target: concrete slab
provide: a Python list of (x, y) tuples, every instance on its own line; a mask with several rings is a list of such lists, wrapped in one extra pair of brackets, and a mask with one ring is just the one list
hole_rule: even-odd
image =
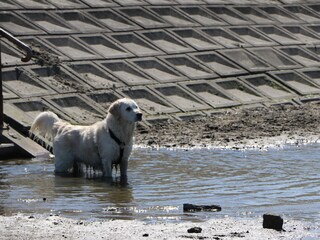
[(4, 101), (5, 100), (18, 98), (18, 96), (14, 93), (8, 89), (6, 87), (2, 86), (2, 92)]
[(247, 5), (238, 5), (236, 6), (232, 6), (232, 10), (233, 9), (245, 16), (246, 16), (246, 18), (257, 24), (273, 24), (275, 23), (274, 20), (270, 19), (267, 14), (253, 6)]
[(8, 44), (1, 40), (1, 60), (2, 60), (1, 64), (4, 66), (11, 66), (22, 65), (25, 63), (21, 62), (21, 57), (25, 56), (23, 55), (25, 54), (16, 49), (10, 44), (8, 42)]
[(97, 63), (109, 72), (110, 72), (119, 79), (123, 82), (130, 86), (138, 85), (142, 85), (155, 83), (155, 81), (151, 80), (149, 76), (141, 72), (133, 66), (123, 60), (120, 60), (116, 61), (101, 61), (97, 62)]
[(320, 86), (320, 68), (304, 68), (296, 70), (303, 75), (305, 77), (306, 77), (314, 82), (318, 85)]
[(312, 33), (312, 32), (305, 28), (301, 26), (295, 25), (282, 25), (281, 27), (285, 29), (298, 39), (301, 43), (308, 44), (315, 44), (320, 42), (320, 37), (317, 35)]
[(50, 3), (58, 8), (63, 9), (75, 9), (86, 8), (86, 5), (79, 0), (62, 0), (64, 1), (58, 0), (46, 0)]
[(86, 10), (85, 13), (88, 14), (93, 17), (102, 24), (107, 27), (113, 31), (124, 31), (137, 30), (142, 28), (138, 26), (134, 23), (111, 9), (95, 9), (93, 10)]
[(123, 6), (132, 6), (143, 5), (147, 5), (146, 1), (142, 0), (112, 0)]
[(137, 56), (150, 56), (159, 55), (163, 54), (163, 52), (148, 42), (138, 35), (137, 35), (133, 33), (117, 33), (119, 34), (114, 34), (108, 35), (111, 37), (119, 44), (121, 45)]
[(186, 55), (174, 55), (170, 56), (166, 56), (160, 57), (158, 58), (160, 59), (173, 68), (180, 72), (186, 76), (191, 79), (214, 78), (218, 77), (218, 75), (208, 68)]
[(179, 84), (190, 91), (200, 99), (204, 102), (205, 102), (214, 108), (221, 108), (235, 106), (240, 105), (240, 102), (234, 99), (226, 92), (225, 92), (221, 89), (219, 89), (215, 86), (211, 84), (207, 81), (201, 81), (197, 80), (199, 81), (183, 82)]
[(243, 104), (247, 104), (260, 103), (266, 101), (267, 99), (254, 89), (235, 78), (230, 78), (232, 79), (222, 79), (212, 82), (213, 85), (217, 86), (217, 89), (222, 89), (230, 96)]
[[(90, 34), (86, 35), (77, 35), (73, 37), (76, 39), (84, 45), (91, 49), (104, 58), (109, 59), (121, 58), (132, 57), (133, 55), (120, 45), (116, 43), (114, 43), (114, 40), (108, 38), (104, 35), (100, 34)], [(100, 59), (102, 58), (100, 57), (96, 57)]]
[(91, 86), (95, 89), (107, 89), (120, 87), (125, 86), (122, 82), (116, 80), (111, 74), (107, 72), (97, 65), (90, 61), (91, 62), (80, 61), (82, 62), (73, 62), (66, 65), (64, 65), (65, 69), (72, 73), (76, 76), (78, 76), (87, 84)]
[(259, 48), (248, 48), (248, 50), (269, 64), (276, 68), (280, 70), (283, 69), (293, 69), (301, 67), (298, 63), (294, 61), (290, 58), (272, 48), (266, 47), (263, 47)]
[(21, 16), (25, 17), (29, 22), (31, 22), (39, 28), (50, 34), (67, 34), (74, 33), (77, 31), (71, 25), (47, 11), (43, 11), (35, 10), (33, 11), (22, 11), (18, 12)]
[(44, 0), (15, 0), (15, 2), (16, 2), (22, 6), (27, 9), (55, 9), (56, 7)]
[(318, 3), (316, 2), (318, 1), (312, 2), (311, 0), (311, 4), (303, 5), (306, 7), (309, 9), (310, 9), (316, 13), (316, 14), (320, 14), (320, 4)]
[(185, 112), (192, 111), (209, 109), (210, 107), (195, 96), (192, 95), (177, 85), (171, 84), (168, 84), (164, 85), (153, 85), (148, 87), (153, 90), (156, 94), (162, 96), (162, 98), (167, 100), (168, 101), (173, 105)]
[(203, 4), (205, 3), (201, 0), (174, 0), (177, 2), (181, 4)]
[(105, 26), (99, 23), (99, 21), (96, 21), (88, 16), (76, 10), (71, 10), (73, 11), (61, 11), (55, 12), (55, 14), (62, 18), (65, 21), (74, 28), (78, 30), (78, 32), (85, 33), (106, 32), (111, 32)]
[(301, 48), (312, 54), (318, 56), (316, 57), (320, 57), (320, 46), (318, 45), (307, 45), (305, 46), (301, 46)]
[(190, 51), (194, 51), (194, 49), (188, 46), (183, 42), (177, 38), (167, 32), (163, 30), (154, 30), (152, 31), (144, 31), (138, 32), (138, 34), (148, 40), (163, 51), (169, 54), (180, 53), (188, 52)]
[(123, 95), (130, 98), (134, 99), (142, 110), (146, 112), (147, 114), (152, 115), (159, 115), (171, 113), (175, 113), (179, 112), (179, 110), (171, 104), (165, 99), (151, 91), (147, 88), (143, 87), (133, 87), (135, 88), (127, 89), (123, 89), (119, 91)]
[(99, 105), (107, 112), (107, 111), (112, 103), (117, 100), (123, 97), (117, 93), (113, 90), (100, 90), (102, 91), (97, 91), (89, 93), (86, 94), (86, 96), (93, 100), (93, 101)]
[(230, 8), (229, 8), (224, 5), (219, 5), (221, 6), (205, 6), (205, 8), (209, 10), (222, 19), (226, 22), (232, 25), (247, 25), (254, 24), (244, 16), (234, 11)]
[(319, 66), (320, 66), (319, 58), (318, 58), (305, 50), (297, 46), (294, 46), (290, 47), (278, 47), (277, 49), (281, 51), (289, 56), (297, 62), (304, 66), (308, 67)]
[(186, 79), (186, 77), (185, 77), (177, 71), (167, 65), (159, 60), (155, 58), (141, 58), (129, 60), (129, 62), (133, 64), (141, 71), (149, 75), (154, 79), (161, 83), (170, 82), (174, 82), (181, 81)]
[(285, 9), (294, 15), (298, 18), (304, 21), (304, 22), (313, 23), (319, 22), (319, 20), (320, 16), (311, 10), (307, 8), (302, 5), (294, 4), (295, 5), (281, 6)]
[(219, 50), (218, 52), (225, 56), (232, 61), (236, 63), (242, 67), (250, 72), (254, 73), (259, 72), (263, 72), (268, 71), (273, 69), (275, 69), (263, 61), (259, 59), (254, 55), (250, 53), (243, 49), (228, 49), (226, 50)]
[(225, 76), (240, 75), (247, 73), (247, 71), (221, 55), (215, 52), (211, 51), (212, 52), (207, 52), (190, 54), (191, 58), (192, 57), (201, 63), (205, 65), (217, 73), (221, 76)]
[(240, 38), (241, 38), (246, 42), (252, 45), (253, 46), (270, 46), (279, 45), (271, 39), (265, 36), (254, 29), (247, 26), (244, 27), (231, 27), (227, 28)]
[(15, 36), (28, 35), (34, 35), (43, 34), (44, 32), (18, 15), (11, 12), (0, 12), (0, 19), (1, 19), (0, 23), (0, 27), (15, 35)]
[(274, 5), (275, 6), (266, 6), (258, 7), (260, 10), (265, 12), (266, 13), (271, 17), (277, 21), (281, 23), (288, 24), (293, 24), (293, 23), (297, 24), (304, 21), (302, 21), (294, 16), (294, 15), (287, 11), (286, 10)]
[(280, 28), (276, 26), (270, 25), (265, 25), (263, 26), (253, 26), (253, 27), (266, 35), (270, 38), (279, 43), (282, 45), (300, 44), (300, 41), (295, 37), (291, 34), (283, 29)]
[(223, 48), (221, 45), (215, 42), (205, 35), (199, 31), (196, 30), (192, 28), (185, 28), (181, 29), (170, 29), (169, 31), (183, 41), (187, 43), (194, 48), (199, 51), (208, 50), (220, 49)]
[(102, 57), (84, 45), (68, 36), (48, 36), (40, 38), (47, 44), (45, 45), (47, 45), (54, 49), (56, 49), (70, 58), (74, 60), (98, 59)]
[(199, 26), (199, 24), (192, 19), (188, 17), (188, 16), (182, 13), (171, 7), (163, 6), (159, 6), (155, 7), (148, 7), (149, 11), (150, 10), (161, 17), (163, 19), (168, 22), (173, 26), (178, 27), (186, 27)]
[(320, 24), (314, 23), (309, 25), (304, 25), (304, 27), (310, 30), (312, 30), (310, 31), (314, 34), (317, 34), (318, 37), (320, 34)]
[(22, 7), (14, 2), (13, 0), (2, 0), (0, 3), (0, 9), (5, 10), (20, 9), (22, 9)]
[(44, 84), (28, 75), (26, 71), (25, 71), (21, 68), (7, 68), (2, 70), (2, 75), (3, 85), (16, 94), (20, 97), (24, 97), (41, 96), (53, 94), (56, 92)]
[(320, 87), (318, 86), (314, 83), (310, 81), (302, 75), (294, 71), (281, 71), (277, 72), (269, 72), (270, 75), (275, 78), (283, 84), (287, 86), (291, 89), (300, 94), (301, 95), (320, 93)]
[(120, 12), (123, 14), (128, 18), (144, 28), (148, 29), (153, 28), (161, 28), (170, 26), (171, 25), (159, 17), (147, 10), (143, 8), (139, 7), (129, 7), (125, 8), (120, 8), (116, 10)]
[(119, 4), (118, 4), (112, 0), (82, 0), (82, 2), (83, 2), (92, 8), (96, 8), (111, 7), (119, 6)]
[(76, 94), (67, 94), (59, 96), (48, 96), (44, 98), (48, 103), (68, 116), (73, 119), (79, 124), (91, 124), (104, 118), (105, 117), (105, 113), (99, 109), (99, 106), (90, 102), (88, 98), (85, 98)]
[(177, 5), (178, 3), (174, 1), (170, 0), (145, 0), (143, 1), (147, 2), (152, 5)]
[(201, 6), (180, 6), (176, 8), (180, 9), (179, 10), (188, 15), (188, 17), (193, 19), (193, 20), (197, 22), (203, 26), (213, 26), (226, 25), (228, 24), (221, 19), (216, 16), (215, 16), (205, 9), (200, 7)]
[(200, 30), (206, 34), (212, 39), (227, 48), (233, 48), (241, 46), (250, 46), (250, 44), (246, 42), (238, 37), (237, 37), (232, 33), (221, 27), (211, 27), (209, 28), (201, 28)]
[(272, 100), (283, 99), (287, 99), (296, 97), (297, 95), (290, 90), (290, 89), (276, 81), (270, 77), (264, 74), (257, 74), (259, 75), (245, 76), (240, 77), (241, 80), (247, 84)]

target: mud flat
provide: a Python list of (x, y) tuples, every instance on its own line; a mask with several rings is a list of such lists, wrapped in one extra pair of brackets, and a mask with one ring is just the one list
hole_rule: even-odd
[(178, 147), (185, 148), (199, 147), (243, 149), (250, 148), (266, 148), (272, 146), (282, 146), (286, 144), (294, 144), (315, 143), (319, 141), (320, 126), (319, 122), (320, 112), (320, 103), (309, 103), (301, 105), (286, 105), (266, 107), (252, 108), (231, 109), (225, 112), (214, 114), (210, 116), (205, 116), (197, 117), (184, 121), (161, 121), (151, 126), (150, 129), (137, 131), (135, 143), (139, 145), (154, 147), (165, 147), (174, 148)]
[[(178, 223), (170, 222), (164, 222), (148, 223), (140, 221), (115, 220), (97, 221), (88, 221), (76, 220), (54, 216), (25, 216), (20, 215), (9, 217), (0, 217), (1, 240), (18, 239), (50, 239), (54, 240), (59, 239), (118, 239), (116, 240), (127, 239), (285, 239), (318, 239), (319, 235), (319, 227), (314, 224), (304, 223), (292, 220), (285, 221), (284, 226), (285, 231), (278, 231), (270, 229), (264, 229), (262, 226), (262, 219), (242, 219), (224, 218), (214, 219), (203, 222), (191, 223), (193, 222), (182, 222)], [(201, 233), (188, 233), (188, 229), (196, 227), (201, 228)]]

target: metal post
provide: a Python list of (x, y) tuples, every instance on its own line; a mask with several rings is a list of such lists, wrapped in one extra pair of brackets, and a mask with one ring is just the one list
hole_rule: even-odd
[(2, 78), (2, 60), (1, 53), (2, 55), (1, 42), (1, 36), (0, 38), (0, 131), (2, 130), (4, 125), (3, 110), (3, 95)]

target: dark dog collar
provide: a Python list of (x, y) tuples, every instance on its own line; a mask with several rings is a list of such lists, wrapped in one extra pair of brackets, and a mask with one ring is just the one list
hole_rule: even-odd
[(109, 127), (108, 131), (109, 130), (110, 137), (119, 145), (120, 150), (120, 154), (118, 160), (115, 162), (114, 163), (115, 165), (120, 164), (123, 156), (125, 145), (125, 143), (120, 140)]

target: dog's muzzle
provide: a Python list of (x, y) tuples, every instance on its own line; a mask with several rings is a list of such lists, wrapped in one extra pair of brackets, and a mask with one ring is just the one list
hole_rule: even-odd
[(142, 121), (142, 115), (144, 114), (140, 113), (136, 113), (136, 121)]

